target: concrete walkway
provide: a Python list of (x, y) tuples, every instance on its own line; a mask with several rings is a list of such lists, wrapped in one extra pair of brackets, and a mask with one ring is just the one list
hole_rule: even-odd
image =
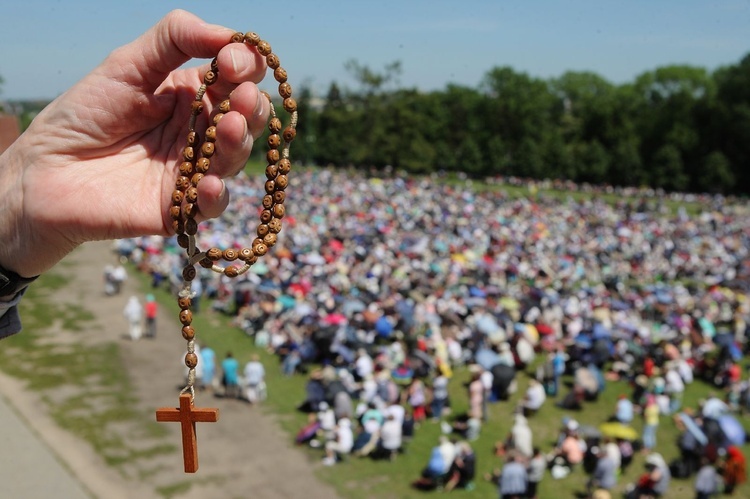
[(64, 499), (88, 499), (92, 497), (63, 465), (52, 451), (38, 436), (9, 404), (5, 397), (0, 396), (0, 497), (27, 499), (54, 497)]

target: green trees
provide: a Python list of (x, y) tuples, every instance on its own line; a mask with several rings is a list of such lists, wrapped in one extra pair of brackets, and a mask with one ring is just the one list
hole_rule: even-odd
[(310, 90), (303, 89), (299, 102), (305, 129), (300, 131), (301, 145), (295, 145), (298, 157), (323, 165), (383, 168), (388, 165), (408, 172), (459, 171), (475, 177), (498, 175), (567, 179), (574, 181), (704, 192), (748, 193), (750, 154), (750, 54), (737, 64), (710, 73), (703, 68), (681, 65), (665, 66), (639, 75), (633, 82), (616, 85), (594, 73), (571, 71), (551, 80), (539, 79), (509, 67), (490, 68), (477, 88), (449, 84), (441, 91), (424, 92), (396, 87), (402, 68), (396, 61), (377, 71), (352, 60), (346, 66), (359, 87), (351, 91), (332, 83), (321, 107), (310, 107)]

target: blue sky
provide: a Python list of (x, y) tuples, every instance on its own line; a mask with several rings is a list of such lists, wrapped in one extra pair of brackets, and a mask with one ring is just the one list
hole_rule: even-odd
[(324, 94), (332, 80), (350, 88), (355, 84), (343, 65), (352, 58), (378, 71), (391, 61), (402, 61), (401, 86), (433, 90), (454, 83), (475, 87), (490, 68), (507, 65), (541, 78), (555, 77), (567, 70), (591, 70), (615, 83), (631, 82), (638, 74), (670, 63), (689, 64), (712, 69), (737, 62), (750, 51), (750, 0), (454, 0), (304, 1), (208, 0), (196, 1), (148, 0), (8, 0), (2, 7), (3, 28), (0, 32), (0, 75), (5, 79), (0, 99), (43, 98), (58, 96), (99, 63), (111, 50), (134, 39), (171, 9), (184, 8), (211, 22), (243, 31), (255, 30), (270, 42), (289, 72), (292, 84), (307, 82), (317, 91)]

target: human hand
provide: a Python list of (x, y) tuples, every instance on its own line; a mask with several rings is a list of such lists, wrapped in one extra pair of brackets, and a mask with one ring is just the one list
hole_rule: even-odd
[[(198, 202), (202, 219), (218, 216), (228, 205), (228, 194), (221, 179), (236, 174), (244, 167), (255, 139), (262, 133), (271, 108), (255, 84), (263, 78), (266, 68), (264, 58), (246, 44), (227, 44), (234, 30), (208, 24), (185, 11), (173, 11), (137, 40), (112, 52), (101, 65), (44, 109), (27, 130), (0, 158), (0, 266), (28, 277), (44, 272), (82, 242), (145, 235), (169, 235), (172, 231), (168, 210), (186, 137), (192, 102), (207, 67), (178, 69), (191, 58), (211, 58), (218, 55), (219, 81), (207, 89), (204, 122), (212, 109), (231, 92), (231, 109), (217, 125), (216, 154), (212, 157), (210, 173), (200, 181)], [(200, 118), (196, 130), (203, 130)]]

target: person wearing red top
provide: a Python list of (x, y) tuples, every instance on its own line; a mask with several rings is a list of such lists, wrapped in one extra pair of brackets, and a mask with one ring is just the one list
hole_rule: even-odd
[(145, 310), (146, 326), (145, 336), (148, 338), (155, 338), (156, 332), (156, 319), (158, 311), (158, 305), (153, 295), (149, 294), (146, 298)]

